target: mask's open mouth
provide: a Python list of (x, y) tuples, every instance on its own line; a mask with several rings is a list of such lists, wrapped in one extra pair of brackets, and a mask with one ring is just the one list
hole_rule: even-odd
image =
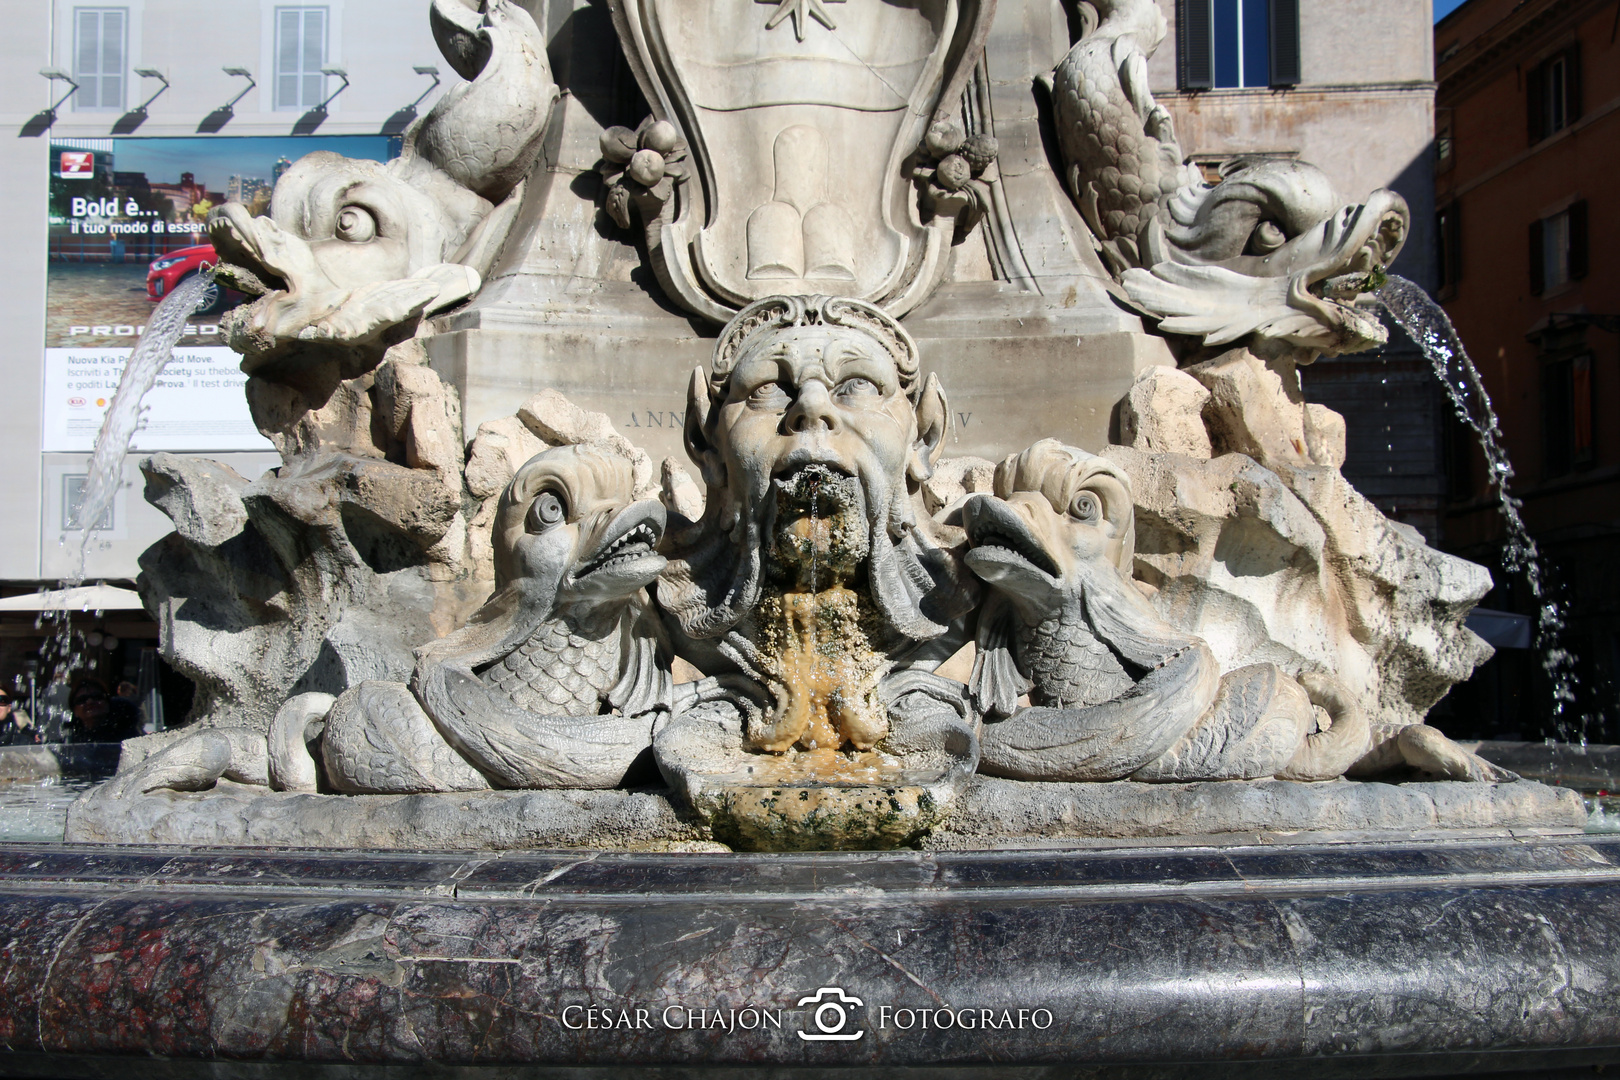
[(795, 579), (803, 588), (818, 589), (848, 579), (871, 549), (864, 497), (856, 477), (822, 461), (790, 466), (772, 479), (775, 497), (771, 554), (775, 575)]
[(793, 507), (808, 510), (813, 506), (820, 514), (829, 515), (847, 510), (859, 499), (858, 486), (853, 475), (839, 467), (823, 462), (791, 464), (773, 476), (772, 483), (780, 507)]
[(963, 522), (970, 547), (967, 557), (968, 564), (976, 571), (1010, 563), (1022, 563), (1054, 579), (1060, 576), (1059, 568), (1030, 530), (1024, 517), (1002, 500), (985, 495), (970, 499), (963, 507)]

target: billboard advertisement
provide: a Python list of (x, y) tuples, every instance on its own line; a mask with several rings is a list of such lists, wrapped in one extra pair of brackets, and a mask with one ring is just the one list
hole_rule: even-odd
[[(42, 451), (89, 452), (130, 351), (155, 305), (177, 285), (216, 260), (205, 229), (209, 211), (226, 201), (237, 201), (266, 213), (274, 182), (291, 163), (309, 152), (326, 149), (348, 157), (386, 160), (397, 152), (397, 140), (382, 135), (69, 139), (52, 140), (51, 155)], [(220, 337), (220, 316), (247, 298), (218, 287), (205, 296), (147, 401), (147, 410), (134, 442), (135, 451), (218, 451), (270, 449), (249, 418), (237, 358)]]

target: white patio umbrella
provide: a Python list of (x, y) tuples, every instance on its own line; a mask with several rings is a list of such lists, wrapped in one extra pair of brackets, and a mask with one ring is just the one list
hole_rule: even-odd
[(136, 591), (100, 584), (45, 591), (0, 599), (0, 611), (43, 611), (50, 610), (85, 611), (142, 610), (143, 605)]

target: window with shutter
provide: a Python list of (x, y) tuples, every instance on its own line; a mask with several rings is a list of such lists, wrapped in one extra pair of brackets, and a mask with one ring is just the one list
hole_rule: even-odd
[(1180, 43), (1182, 88), (1191, 89), (1290, 86), (1299, 82), (1298, 0), (1180, 0), (1178, 38)]
[(1182, 87), (1186, 89), (1208, 89), (1214, 86), (1214, 73), (1212, 43), (1213, 0), (1181, 0), (1178, 33), (1182, 63)]
[(1269, 85), (1280, 87), (1299, 85), (1301, 78), (1300, 18), (1298, 0), (1270, 0), (1270, 62)]
[(1532, 222), (1530, 226), (1530, 247), (1532, 292), (1537, 295), (1550, 295), (1587, 274), (1589, 254), (1587, 216), (1587, 201), (1581, 200), (1571, 204), (1567, 210)]
[(320, 70), (326, 63), (326, 48), (328, 25), (328, 9), (324, 7), (285, 7), (276, 9), (276, 63), (275, 108), (286, 111), (305, 111), (320, 103), (325, 97), (326, 81)]
[(1544, 60), (1529, 72), (1526, 78), (1526, 100), (1529, 142), (1534, 144), (1569, 126), (1582, 115), (1582, 82), (1578, 43)]
[(1567, 210), (1568, 260), (1567, 274), (1570, 280), (1578, 280), (1586, 277), (1588, 270), (1589, 251), (1588, 238), (1588, 204), (1586, 200), (1579, 200)]
[(121, 111), (124, 107), (128, 15), (126, 8), (74, 8), (73, 76), (80, 88), (72, 99), (75, 110)]

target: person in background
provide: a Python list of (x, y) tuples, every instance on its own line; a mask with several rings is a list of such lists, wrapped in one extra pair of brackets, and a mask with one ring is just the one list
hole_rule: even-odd
[(87, 678), (80, 681), (72, 692), (71, 703), (75, 742), (118, 742), (139, 734), (139, 712), (130, 701), (109, 697), (104, 687), (96, 679)]
[(37, 733), (31, 719), (25, 711), (19, 708), (10, 692), (0, 688), (0, 744), (10, 745), (29, 744), (37, 741)]
[(125, 701), (137, 713), (137, 726), (139, 734), (149, 734), (153, 729), (138, 687), (135, 683), (128, 680), (124, 680), (117, 683), (114, 702)]

